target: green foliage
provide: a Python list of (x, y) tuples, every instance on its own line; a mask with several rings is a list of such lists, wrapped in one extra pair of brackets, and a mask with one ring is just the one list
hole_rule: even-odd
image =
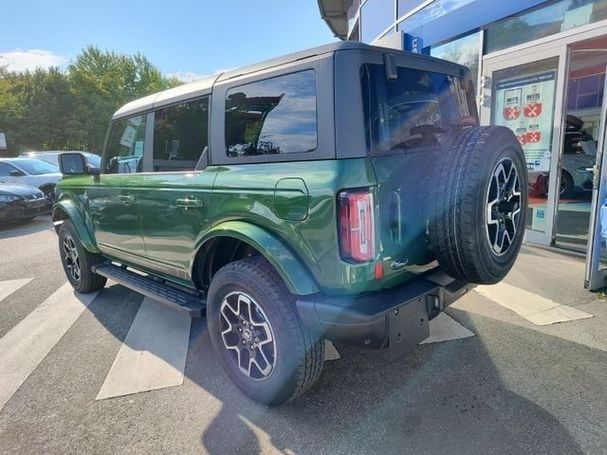
[(0, 132), (6, 133), (10, 154), (16, 154), (25, 150), (87, 150), (100, 153), (110, 117), (119, 107), (129, 101), (180, 84), (176, 79), (163, 77), (159, 70), (141, 54), (127, 55), (104, 51), (89, 45), (64, 72), (55, 67), (47, 70), (39, 69), (32, 72), (16, 73), (0, 68)]

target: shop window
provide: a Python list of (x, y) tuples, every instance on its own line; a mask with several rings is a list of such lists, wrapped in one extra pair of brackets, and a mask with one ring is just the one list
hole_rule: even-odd
[(155, 172), (170, 171), (185, 171), (194, 169), (203, 151), (208, 144), (208, 108), (209, 102), (208, 97), (164, 108), (155, 112), (154, 121), (154, 138), (153, 167)]
[[(440, 17), (450, 13), (474, 1), (475, 0), (442, 0), (440, 1), (434, 1), (399, 24), (399, 30), (407, 31), (408, 30), (413, 30), (423, 25), (427, 24)], [(401, 13), (401, 2), (399, 2), (399, 18), (414, 7), (412, 7)], [(415, 3), (419, 4), (419, 1), (413, 2), (405, 1), (404, 5)]]
[(362, 6), (361, 11), (362, 41), (367, 42), (371, 42), (380, 36), (382, 32), (395, 22), (395, 0), (367, 0), (367, 2)]
[(432, 46), (430, 53), (432, 56), (463, 65), (470, 69), (475, 87), (475, 94), (479, 67), (480, 35), (480, 31), (463, 37), (438, 46)]
[(317, 146), (316, 78), (314, 69), (272, 78), (229, 89), (227, 93), (225, 112), (225, 139), (227, 156), (232, 157), (297, 153), (313, 151)]
[(607, 19), (607, 0), (563, 0), (545, 7), (522, 13), (504, 20), (491, 26), (486, 30), (485, 39), (485, 53), (490, 53), (578, 27)]

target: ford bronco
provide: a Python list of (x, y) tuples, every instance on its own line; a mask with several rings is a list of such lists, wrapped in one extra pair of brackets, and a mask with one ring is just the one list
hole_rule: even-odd
[(333, 44), (294, 54), (151, 95), (123, 106), (112, 116), (100, 169), (89, 168), (83, 155), (65, 152), (59, 160), (64, 177), (58, 186), (53, 213), (61, 258), (68, 280), (79, 293), (100, 290), (108, 278), (195, 317), (205, 315), (212, 344), (228, 376), (250, 398), (269, 405), (282, 404), (309, 389), (321, 374), (326, 338), (370, 348), (388, 348), (397, 356), (429, 336), (429, 320), (477, 284), (497, 283), (507, 274), (518, 255), (524, 232), (528, 188), (525, 160), (517, 138), (505, 127), (479, 127), (470, 72), (462, 66), (425, 56), (349, 42)]

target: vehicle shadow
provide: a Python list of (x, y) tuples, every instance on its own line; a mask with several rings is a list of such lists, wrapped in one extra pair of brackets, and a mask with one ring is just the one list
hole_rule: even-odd
[[(223, 371), (211, 345), (204, 318), (192, 322), (185, 376), (220, 403), (221, 409), (209, 423), (205, 418), (200, 438), (204, 450), (211, 454), (276, 452), (306, 454), (399, 453), (427, 453), (506, 454), (521, 453), (574, 455), (583, 453), (567, 428), (546, 409), (520, 393), (502, 379), (504, 371), (496, 367), (493, 356), (480, 336), (460, 340), (420, 346), (394, 362), (387, 351), (364, 350), (338, 345), (341, 360), (326, 362), (319, 382), (304, 396), (280, 407), (270, 408), (252, 402), (236, 388)], [(117, 339), (123, 342), (141, 301), (132, 292), (125, 307), (122, 286), (115, 285), (107, 288), (88, 308)], [(510, 326), (506, 332), (496, 330), (491, 337), (492, 344), (508, 345), (514, 337), (524, 337), (529, 330), (518, 326)], [(539, 372), (523, 371), (537, 385), (548, 390), (558, 388), (558, 379)], [(472, 319), (461, 311), (456, 311), (458, 319), (475, 333), (479, 333)], [(512, 369), (520, 371), (519, 356), (515, 354)], [(506, 324), (488, 320), (490, 324)], [(521, 360), (528, 354), (520, 352)]]
[(14, 238), (37, 233), (46, 230), (50, 230), (53, 226), (50, 216), (46, 215), (41, 215), (30, 221), (0, 225), (0, 240)]
[[(373, 453), (460, 453), (473, 454), (516, 453), (577, 454), (583, 452), (564, 426), (547, 411), (514, 391), (503, 382), (479, 337), (418, 347), (401, 359), (392, 361), (387, 351), (366, 351), (340, 346), (341, 360), (325, 363), (325, 368), (318, 384), (302, 398), (277, 408), (267, 408), (251, 402), (231, 384), (221, 369), (204, 367), (218, 364), (202, 321), (193, 326), (191, 355), (188, 361), (186, 375), (222, 402), (221, 412), (203, 432), (201, 441), (205, 449), (212, 454), (239, 453), (277, 450), (290, 453), (330, 454)], [(538, 376), (537, 381), (551, 381)]]

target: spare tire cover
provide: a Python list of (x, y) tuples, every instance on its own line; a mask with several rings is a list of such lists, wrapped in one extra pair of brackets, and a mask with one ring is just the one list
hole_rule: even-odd
[(433, 252), (443, 270), (453, 278), (479, 284), (493, 284), (504, 278), (515, 262), (523, 240), (528, 202), (528, 184), (525, 158), (520, 143), (507, 127), (484, 126), (462, 130), (456, 135), (434, 171), (433, 185), (427, 215), (428, 234)]

